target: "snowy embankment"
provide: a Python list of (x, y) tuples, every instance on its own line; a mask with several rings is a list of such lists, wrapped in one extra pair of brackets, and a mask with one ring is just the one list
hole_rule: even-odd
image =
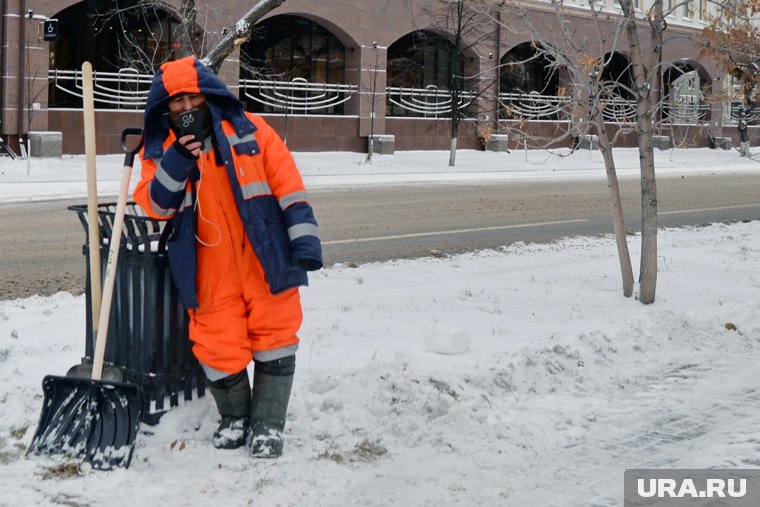
[[(760, 467), (760, 378), (756, 375), (760, 347), (760, 222), (661, 231), (657, 303), (647, 306), (623, 297), (612, 238), (573, 238), (546, 245), (513, 245), (504, 249), (457, 256), (329, 268), (315, 274), (303, 294), (305, 318), (283, 458), (273, 461), (252, 461), (241, 451), (218, 451), (210, 445), (217, 418), (211, 399), (195, 400), (168, 413), (156, 427), (142, 426), (131, 468), (104, 473), (75, 467), (62, 460), (25, 456), (41, 407), (41, 378), (46, 374), (63, 374), (84, 353), (84, 298), (63, 293), (0, 303), (0, 505), (294, 505), (303, 506), (388, 505), (577, 506), (622, 504), (622, 481), (624, 468)], [(638, 237), (630, 237), (631, 253), (638, 252)]]

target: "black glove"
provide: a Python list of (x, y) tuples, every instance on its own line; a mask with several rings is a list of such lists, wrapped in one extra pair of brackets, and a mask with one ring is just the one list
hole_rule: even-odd
[[(184, 158), (188, 160), (194, 160), (192, 161), (199, 159), (191, 152), (177, 139), (173, 144), (174, 149), (176, 150), (177, 154)], [(196, 140), (194, 139), (189, 142), (193, 142)]]
[(295, 262), (303, 269), (307, 271), (315, 271), (320, 269), (323, 267), (323, 263), (321, 259), (301, 258)]

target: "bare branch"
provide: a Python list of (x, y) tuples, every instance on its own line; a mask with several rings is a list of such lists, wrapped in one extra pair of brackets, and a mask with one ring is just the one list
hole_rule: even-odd
[(218, 44), (201, 60), (204, 64), (216, 72), (219, 70), (225, 58), (241, 45), (249, 40), (251, 36), (251, 30), (255, 23), (270, 11), (280, 6), (285, 0), (261, 0), (244, 15)]

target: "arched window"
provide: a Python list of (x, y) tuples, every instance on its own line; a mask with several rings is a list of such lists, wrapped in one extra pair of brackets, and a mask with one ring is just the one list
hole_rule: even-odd
[(612, 52), (614, 53), (605, 55), (604, 59), (605, 65), (603, 68), (600, 80), (604, 95), (609, 97), (613, 95), (626, 100), (631, 100), (635, 98), (632, 89), (633, 78), (631, 66), (627, 57), (619, 52)]
[(595, 98), (601, 105), (604, 119), (609, 122), (622, 123), (631, 123), (636, 121), (636, 105), (633, 87), (633, 75), (631, 65), (628, 59), (623, 53), (613, 52), (605, 55), (603, 60), (604, 64), (601, 74), (598, 78), (598, 90), (594, 90)]
[[(101, 96), (96, 95), (97, 107), (130, 108), (129, 100), (119, 103), (119, 92), (124, 99), (137, 90), (147, 89), (148, 83), (136, 84), (135, 73), (152, 74), (161, 64), (178, 56), (182, 49), (182, 44), (178, 42), (181, 25), (167, 12), (155, 6), (149, 6), (136, 0), (125, 0), (119, 3), (119, 10), (115, 9), (111, 1), (83, 1), (67, 8), (52, 16), (59, 20), (59, 37), (50, 47), (50, 69), (60, 71), (49, 90), (49, 107), (82, 107), (74, 76), (67, 73), (80, 70), (84, 61), (90, 61), (97, 73), (115, 73), (97, 89), (109, 89)], [(123, 69), (132, 69), (127, 74)], [(107, 97), (112, 92), (115, 97)]]
[(502, 57), (500, 62), (501, 66), (499, 86), (499, 97), (501, 106), (499, 114), (501, 118), (512, 119), (547, 120), (556, 120), (559, 116), (564, 103), (562, 98), (557, 97), (559, 88), (559, 72), (548, 57), (542, 53), (540, 49), (530, 42), (526, 42), (515, 46)]
[(53, 16), (59, 20), (59, 37), (51, 49), (51, 69), (79, 69), (84, 61), (90, 61), (97, 71), (116, 71), (120, 69), (130, 67), (146, 73), (152, 73), (164, 62), (175, 58), (181, 47), (180, 39), (181, 25), (168, 12), (153, 5), (145, 5), (136, 0), (121, 1), (117, 11), (110, 2), (82, 2), (75, 4)]
[(514, 47), (501, 58), (500, 93), (520, 93), (525, 94), (536, 93), (540, 95), (556, 95), (558, 90), (559, 74), (556, 68), (552, 67), (549, 59), (544, 55), (529, 41)]
[[(303, 94), (302, 100), (308, 101), (309, 84), (343, 84), (345, 77), (345, 48), (338, 38), (323, 27), (307, 19), (295, 16), (281, 15), (267, 20), (255, 27), (250, 41), (241, 47), (241, 79), (262, 80), (270, 82), (284, 82), (296, 80), (292, 87), (283, 86), (270, 92), (283, 97), (284, 103), (290, 99), (298, 103), (300, 96), (287, 97), (291, 93), (296, 95)], [(268, 94), (267, 90), (255, 87), (248, 90), (255, 98), (246, 97), (242, 88), (240, 99), (247, 103), (248, 110), (262, 112), (282, 112), (283, 109), (272, 105), (272, 101), (264, 98), (261, 94)], [(325, 109), (316, 109), (312, 111), (323, 114), (328, 113), (342, 114), (342, 104)], [(309, 113), (309, 108), (298, 112)]]
[(404, 107), (393, 101), (393, 92), (389, 97), (386, 115), (391, 116), (425, 116), (425, 107), (435, 110), (442, 97), (435, 95), (437, 91), (464, 90), (464, 61), (456, 52), (454, 45), (444, 37), (431, 31), (416, 31), (403, 37), (388, 48), (388, 87), (422, 90), (429, 89), (429, 93), (404, 92), (398, 96), (400, 102), (406, 103), (409, 107)]

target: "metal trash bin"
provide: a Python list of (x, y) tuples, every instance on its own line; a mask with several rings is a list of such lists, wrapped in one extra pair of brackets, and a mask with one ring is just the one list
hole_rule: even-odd
[[(199, 363), (192, 353), (188, 332), (188, 317), (177, 296), (169, 271), (166, 245), (168, 238), (166, 223), (147, 217), (133, 201), (127, 204), (124, 222), (124, 230), (117, 268), (104, 362), (119, 368), (122, 372), (124, 381), (141, 386), (144, 401), (142, 421), (154, 425), (168, 409), (179, 404), (179, 396), (182, 392), (185, 401), (192, 400), (194, 390), (199, 398), (205, 393), (205, 377)], [(98, 205), (98, 217), (100, 229), (101, 280), (105, 276), (116, 203), (103, 203)], [(87, 269), (86, 284), (86, 346), (82, 364), (92, 363), (94, 348), (89, 263), (88, 237), (83, 248)], [(67, 208), (77, 213), (87, 236), (88, 232), (87, 205), (75, 205)]]

